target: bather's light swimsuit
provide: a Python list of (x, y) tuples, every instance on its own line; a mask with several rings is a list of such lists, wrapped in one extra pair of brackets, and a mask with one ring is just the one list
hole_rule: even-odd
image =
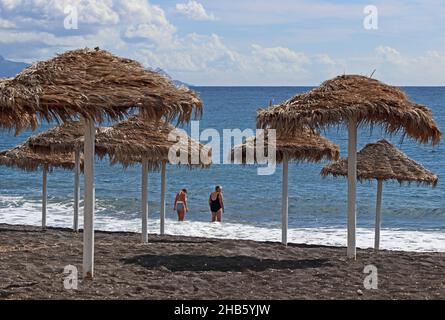
[(185, 209), (185, 205), (183, 201), (177, 201), (176, 206), (177, 210), (181, 210)]

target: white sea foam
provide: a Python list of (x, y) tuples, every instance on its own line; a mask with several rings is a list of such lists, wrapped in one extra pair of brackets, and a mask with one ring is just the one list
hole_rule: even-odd
[[(281, 241), (281, 228), (269, 228), (243, 224), (226, 222), (220, 223), (214, 223), (195, 221), (178, 222), (172, 219), (166, 219), (166, 234), (228, 239), (241, 239), (261, 241)], [(440, 230), (404, 230), (383, 228), (381, 232), (381, 249), (426, 252), (424, 251), (445, 252), (445, 233)], [(289, 229), (288, 238), (289, 242), (335, 246), (346, 246), (346, 229), (340, 228), (318, 227), (320, 228), (309, 228)], [(0, 208), (0, 223), (35, 225), (41, 225), (41, 206), (39, 202), (27, 200), (17, 207), (11, 206)], [(140, 218), (122, 219), (123, 214), (116, 215), (119, 217), (107, 215), (100, 212), (102, 208), (98, 208), (95, 218), (95, 230), (140, 232)], [(72, 205), (68, 204), (48, 204), (47, 226), (72, 228)], [(369, 248), (373, 246), (374, 238), (374, 230), (366, 228), (357, 228), (357, 247), (362, 248)], [(151, 218), (149, 222), (149, 233), (159, 233), (159, 220)], [(17, 203), (23, 200), (19, 197), (7, 198), (8, 202)], [(81, 210), (79, 220), (80, 227), (83, 222)], [(0, 201), (7, 199), (3, 197)]]

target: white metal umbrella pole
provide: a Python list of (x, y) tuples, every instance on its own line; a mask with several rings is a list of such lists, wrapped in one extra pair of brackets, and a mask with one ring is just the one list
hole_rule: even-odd
[(282, 194), (282, 244), (287, 245), (288, 220), (288, 160), (287, 156), (283, 156), (283, 161)]
[(44, 165), (43, 169), (42, 182), (42, 228), (45, 229), (46, 227), (47, 204), (47, 179), (48, 169), (48, 165)]
[(94, 121), (84, 118), (85, 137), (84, 148), (84, 221), (83, 266), (83, 276), (87, 278), (92, 278), (94, 275), (94, 213), (95, 199), (94, 176), (95, 137), (95, 128)]
[(141, 230), (142, 235), (142, 239), (143, 243), (147, 243), (148, 241), (148, 229), (147, 225), (148, 221), (148, 163), (146, 159), (145, 158), (142, 162), (142, 181), (141, 185), (142, 187), (141, 208), (142, 232)]
[(382, 188), (383, 184), (381, 179), (378, 179), (377, 188), (376, 210), (375, 227), (375, 242), (374, 246), (375, 250), (379, 250), (380, 237), (381, 219), (381, 213), (382, 193)]
[(165, 160), (162, 164), (161, 175), (161, 194), (160, 215), (160, 234), (163, 235), (165, 234), (165, 212), (166, 206), (165, 202), (166, 192), (166, 163)]
[(73, 231), (77, 233), (79, 229), (78, 224), (79, 211), (80, 191), (80, 150), (76, 150), (75, 153), (75, 169), (74, 190), (74, 210), (73, 227)]
[(356, 190), (357, 168), (357, 122), (355, 118), (350, 118), (348, 125), (348, 205), (347, 242), (347, 257), (355, 259), (356, 257)]

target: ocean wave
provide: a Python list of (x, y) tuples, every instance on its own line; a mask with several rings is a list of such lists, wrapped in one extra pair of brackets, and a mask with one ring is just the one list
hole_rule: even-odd
[[(269, 227), (228, 222), (214, 223), (199, 221), (187, 221), (180, 223), (169, 217), (166, 221), (166, 234), (189, 236), (230, 239), (239, 239), (261, 241), (281, 241), (281, 229), (277, 227)], [(441, 230), (405, 230), (398, 228), (382, 228), (381, 233), (381, 249), (426, 252), (424, 251), (445, 252), (445, 233)], [(289, 228), (288, 239), (290, 243), (298, 243), (333, 246), (346, 246), (346, 228), (336, 227), (312, 227), (310, 228)], [(119, 231), (140, 232), (141, 224), (138, 212), (129, 215), (126, 211), (114, 215), (103, 214), (99, 206), (95, 218), (95, 229), (106, 231)], [(0, 209), (0, 222), (12, 224), (41, 225), (41, 219), (40, 206), (38, 202), (27, 202), (20, 208), (11, 207)], [(47, 226), (71, 228), (73, 219), (72, 206), (69, 202), (64, 204), (48, 204)], [(357, 228), (357, 247), (362, 248), (372, 248), (374, 240), (374, 230), (370, 228)], [(153, 214), (149, 219), (149, 233), (159, 233), (160, 226), (159, 224), (158, 215)], [(81, 209), (79, 220), (79, 226), (83, 224), (83, 213)], [(127, 215), (127, 220), (121, 217)]]

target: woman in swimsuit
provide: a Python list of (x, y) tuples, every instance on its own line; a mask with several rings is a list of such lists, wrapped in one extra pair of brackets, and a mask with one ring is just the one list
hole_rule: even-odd
[(216, 186), (215, 191), (210, 194), (209, 201), (210, 208), (212, 215), (211, 221), (214, 222), (216, 221), (221, 222), (222, 213), (224, 212), (224, 202), (222, 192), (222, 187), (220, 186)]
[(188, 210), (187, 199), (187, 189), (182, 189), (181, 191), (176, 194), (174, 205), (174, 210), (176, 210), (178, 215), (178, 221), (184, 221), (185, 214)]

